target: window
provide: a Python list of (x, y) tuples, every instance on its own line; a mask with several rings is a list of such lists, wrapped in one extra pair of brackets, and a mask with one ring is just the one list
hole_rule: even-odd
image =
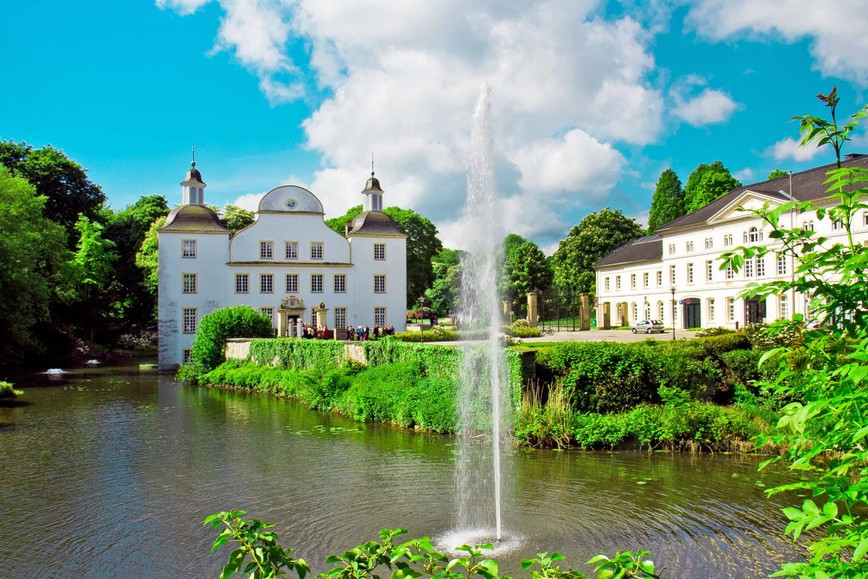
[(868, 226), (868, 211), (864, 212), (863, 213), (863, 226)]
[(675, 265), (670, 265), (670, 283), (671, 285), (675, 285), (676, 281), (676, 269)]
[(686, 244), (686, 250), (689, 254), (689, 252), (693, 252), (694, 248), (694, 246), (693, 241), (687, 241)]
[(374, 307), (374, 325), (380, 327), (385, 326), (386, 322), (386, 307)]
[(192, 359), (192, 354), (190, 349), (184, 349), (182, 352), (182, 361), (185, 365), (186, 364)]
[(298, 287), (299, 275), (294, 273), (292, 274), (286, 274), (286, 293), (296, 293), (299, 291)]
[(751, 227), (748, 231), (748, 243), (756, 243), (762, 239), (762, 234), (757, 227)]
[(260, 312), (265, 315), (272, 321), (272, 326), (274, 322), (274, 308), (270, 307), (262, 307), (261, 309), (260, 307)]
[(765, 259), (760, 256), (756, 256), (756, 269), (757, 277), (765, 277)]
[(706, 302), (707, 304), (707, 311), (708, 319), (712, 322), (715, 318), (715, 300), (712, 298), (708, 298)]
[(814, 226), (814, 222), (812, 220), (808, 220), (802, 223), (804, 231), (813, 231), (815, 230)]
[(197, 294), (197, 273), (184, 273), (182, 277), (182, 293), (187, 294)]
[(196, 332), (197, 310), (196, 308), (183, 308), (183, 333), (188, 334), (192, 334)]
[(374, 243), (374, 260), (385, 260), (385, 243)]
[(610, 279), (608, 276), (604, 278), (604, 286), (606, 291), (609, 291), (610, 289)]
[(835, 231), (839, 231), (844, 229), (844, 222), (841, 220), (833, 220), (832, 223), (832, 230)]
[(713, 247), (713, 239), (710, 237), (706, 238), (705, 239), (705, 249), (712, 249)]
[(374, 275), (374, 293), (385, 293), (386, 289), (386, 275)]
[(735, 273), (732, 267), (727, 265), (726, 270), (726, 280), (730, 280), (734, 279), (735, 275)]
[(669, 255), (674, 255), (676, 251), (676, 246), (673, 242), (673, 244), (670, 244), (668, 248)]
[(634, 273), (630, 275), (630, 285), (631, 289), (636, 287), (636, 274)]
[(334, 312), (335, 328), (346, 328), (347, 324), (347, 307), (336, 307)]
[(249, 274), (244, 273), (242, 274), (235, 274), (235, 289), (236, 293), (249, 293)]
[(615, 279), (616, 281), (616, 289), (619, 290), (621, 289), (621, 276), (619, 275), (617, 275)]
[(726, 298), (727, 308), (727, 318), (730, 322), (735, 320), (735, 302), (734, 298)]
[(323, 274), (311, 274), (311, 293), (323, 293)]
[(694, 282), (694, 268), (693, 263), (688, 263), (687, 266), (687, 283), (689, 284), (693, 284)]
[(186, 239), (182, 241), (182, 258), (197, 258), (197, 241), (195, 240)]
[(346, 293), (346, 274), (334, 274), (334, 293)]
[(273, 274), (260, 274), (260, 293), (273, 293)]
[(634, 322), (638, 321), (638, 307), (637, 305), (634, 301), (631, 305), (631, 309), (632, 319)]
[(663, 320), (665, 312), (665, 306), (663, 301), (658, 301), (657, 303), (658, 315), (658, 319)]
[(777, 263), (777, 275), (787, 275), (787, 259), (785, 254), (779, 254), (776, 261)]
[(744, 274), (746, 278), (752, 278), (754, 275), (754, 259), (746, 259), (744, 265)]
[(779, 302), (780, 318), (785, 319), (789, 319), (789, 304), (787, 295), (780, 295)]
[(643, 287), (646, 287), (646, 289), (649, 285), (649, 274), (648, 272), (644, 272), (643, 275)]
[(706, 281), (708, 282), (712, 282), (713, 280), (713, 263), (711, 260), (707, 260), (706, 263)]
[(260, 241), (260, 259), (273, 259), (273, 241)]
[(323, 260), (323, 242), (315, 241), (311, 243), (311, 260)]
[(285, 241), (285, 259), (290, 260), (298, 260), (298, 241)]
[(662, 270), (660, 270), (656, 272), (656, 284), (658, 287), (662, 286), (663, 282), (663, 274)]
[(724, 246), (728, 247), (733, 245), (733, 238), (732, 234), (728, 234), (724, 236)]

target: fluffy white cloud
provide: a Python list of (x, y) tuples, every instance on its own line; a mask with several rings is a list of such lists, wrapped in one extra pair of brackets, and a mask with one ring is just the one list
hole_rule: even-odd
[[(561, 237), (567, 224), (565, 218), (610, 193), (626, 163), (616, 146), (655, 143), (663, 129), (663, 96), (650, 80), (655, 64), (649, 46), (651, 34), (632, 18), (604, 19), (600, 0), (549, 0), (535, 4), (510, 0), (415, 2), (372, 0), (361, 3), (341, 3), (322, 0), (217, 0), (224, 12), (215, 49), (232, 51), (242, 63), (258, 76), (262, 90), (273, 103), (302, 96), (305, 86), (318, 86), (327, 96), (303, 123), (308, 147), (321, 155), (323, 167), (312, 179), (311, 187), (329, 207), (345, 208), (360, 201), (371, 152), (375, 152), (377, 173), (387, 194), (384, 202), (414, 209), (435, 220), (448, 244), (450, 223), (455, 223), (464, 201), (464, 179), (473, 107), (483, 79), (492, 86), (492, 132), (496, 142), (498, 187), (505, 197), (502, 214), (508, 230), (528, 235)], [(301, 40), (309, 52), (309, 62), (299, 69), (288, 55), (287, 46)], [(204, 0), (158, 0), (158, 4), (188, 14), (203, 4)]]
[(228, 204), (234, 205), (246, 210), (253, 211), (258, 210), (260, 200), (266, 194), (264, 193), (255, 193), (245, 194), (238, 197), (233, 201)]
[(833, 2), (819, 2), (815, 0), (779, 0), (759, 2), (752, 0), (698, 0), (690, 9), (687, 18), (688, 25), (696, 28), (699, 33), (714, 40), (722, 40), (738, 35), (746, 35), (753, 38), (778, 40), (782, 37), (789, 42), (795, 42), (806, 38), (811, 40), (811, 53), (815, 61), (815, 65), (823, 74), (851, 80), (868, 87), (868, 60), (864, 56), (868, 51), (868, 36), (862, 33), (868, 26), (868, 4), (862, 0), (837, 0)]
[(772, 154), (776, 160), (792, 159), (799, 162), (811, 160), (821, 152), (820, 148), (810, 145), (804, 147), (800, 146), (799, 141), (791, 138), (784, 138), (777, 142), (769, 149), (768, 153)]
[[(700, 77), (691, 75), (674, 84), (671, 91), (671, 96), (675, 106), (671, 111), (673, 115), (696, 127), (727, 121), (739, 106), (729, 95), (722, 91), (705, 87), (706, 81)], [(696, 93), (698, 88), (702, 88), (702, 92)]]
[(735, 172), (733, 175), (736, 179), (743, 183), (750, 183), (754, 176), (754, 172), (749, 166), (743, 169)]

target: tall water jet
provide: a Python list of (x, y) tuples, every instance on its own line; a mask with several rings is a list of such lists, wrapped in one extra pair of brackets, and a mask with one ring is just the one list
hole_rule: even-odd
[(459, 402), (460, 436), (458, 466), (456, 470), (457, 532), (464, 537), (473, 537), (468, 542), (500, 541), (503, 537), (501, 510), (503, 495), (501, 456), (503, 425), (509, 411), (508, 398), (503, 392), (507, 383), (504, 357), (499, 335), (502, 324), (498, 283), (504, 235), (496, 191), (493, 146), (490, 125), (490, 88), (483, 83), (474, 114), (467, 179), (467, 198), (463, 216), (463, 246), (468, 250), (463, 259), (459, 319), (462, 329), (485, 335), (485, 342), (465, 342), (463, 356)]

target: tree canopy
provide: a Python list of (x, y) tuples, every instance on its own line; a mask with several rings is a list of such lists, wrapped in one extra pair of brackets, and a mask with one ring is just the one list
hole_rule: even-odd
[(234, 236), (239, 231), (252, 224), (255, 220), (255, 212), (244, 209), (234, 205), (228, 204), (221, 210), (221, 216), (230, 232), (230, 236)]
[(730, 191), (741, 186), (740, 182), (731, 175), (729, 170), (719, 161), (714, 161), (711, 165), (701, 164), (697, 166), (688, 178), (684, 196), (685, 213), (690, 213), (721, 197)]
[(432, 260), (434, 279), (431, 288), (427, 290), (425, 295), (430, 301), (430, 308), (439, 315), (447, 315), (458, 310), (461, 279), (461, 251), (452, 249), (444, 248)]
[(663, 171), (660, 175), (653, 195), (648, 222), (648, 234), (653, 233), (662, 225), (677, 219), (685, 214), (685, 194), (680, 180), (674, 170), (670, 168)]
[(561, 241), (557, 250), (552, 258), (554, 278), (554, 284), (563, 299), (575, 302), (580, 292), (595, 293), (595, 277), (594, 264), (612, 251), (643, 234), (642, 228), (636, 220), (625, 216), (621, 211), (606, 208), (600, 211), (589, 214), (578, 224), (572, 228), (567, 238)]
[(770, 180), (785, 177), (788, 175), (788, 172), (778, 168), (776, 168), (770, 172), (767, 179)]
[(525, 307), (527, 294), (532, 291), (543, 291), (548, 289), (552, 282), (552, 274), (549, 261), (545, 255), (535, 243), (530, 241), (526, 241), (520, 245), (514, 248), (506, 257), (504, 269), (506, 279), (508, 283), (504, 296), (516, 301), (517, 309), (523, 312)]
[(106, 199), (100, 187), (90, 181), (84, 168), (61, 151), (50, 146), (35, 149), (23, 142), (5, 141), (0, 140), (0, 163), (9, 169), (11, 174), (26, 179), (35, 189), (37, 194), (45, 197), (44, 217), (61, 224), (66, 229), (69, 243), (74, 243), (77, 236), (75, 229), (79, 214), (83, 214), (91, 220), (102, 221), (101, 211)]

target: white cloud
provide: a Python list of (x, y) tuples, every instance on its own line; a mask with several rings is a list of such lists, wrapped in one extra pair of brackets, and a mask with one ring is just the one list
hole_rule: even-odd
[[(452, 0), (431, 3), (373, 0), (363, 3), (342, 3), (319, 0), (214, 0), (224, 11), (214, 49), (230, 51), (259, 78), (260, 88), (272, 103), (304, 97), (304, 87), (317, 85), (328, 95), (303, 123), (309, 149), (320, 154), (323, 168), (313, 175), (311, 187), (336, 214), (359, 202), (371, 152), (375, 152), (377, 173), (386, 192), (385, 203), (412, 208), (432, 219), (445, 233), (460, 213), (464, 200), (464, 178), (473, 106), (483, 79), (492, 87), (492, 132), (496, 141), (498, 189), (504, 194), (504, 217), (508, 231), (563, 236), (565, 217), (610, 194), (626, 163), (617, 146), (655, 143), (663, 129), (663, 94), (650, 80), (656, 66), (650, 49), (651, 35), (636, 19), (603, 19), (601, 0), (549, 0), (538, 3), (488, 0), (474, 3)], [(159, 5), (188, 13), (203, 5), (203, 0), (157, 0)], [(292, 62), (286, 48), (301, 41), (309, 52), (309, 63)]]
[(815, 0), (780, 0), (760, 2), (753, 0), (698, 0), (690, 9), (687, 18), (688, 26), (693, 27), (701, 34), (713, 40), (721, 40), (740, 35), (761, 39), (785, 40), (792, 43), (806, 38), (811, 40), (811, 52), (816, 68), (825, 75), (839, 77), (853, 81), (863, 86), (868, 86), (868, 60), (864, 56), (868, 51), (868, 36), (860, 32), (868, 29), (868, 4), (862, 0), (837, 0), (833, 2), (819, 2)]
[(743, 183), (747, 183), (752, 180), (754, 175), (754, 171), (749, 167), (743, 169), (732, 174), (738, 180)]
[(166, 9), (166, 8), (175, 10), (183, 15), (191, 14), (212, 0), (156, 0), (156, 5), (161, 8)]
[(253, 193), (241, 195), (228, 204), (234, 205), (246, 210), (253, 211), (258, 210), (259, 202), (265, 194), (264, 192), (260, 193)]
[(799, 162), (811, 160), (821, 152), (821, 149), (813, 145), (802, 147), (797, 140), (790, 138), (784, 138), (777, 142), (769, 149), (768, 153), (772, 154), (776, 160), (792, 159)]
[(694, 94), (697, 89), (705, 86), (706, 81), (700, 77), (691, 75), (676, 82), (671, 89), (671, 96), (675, 106), (672, 110), (673, 115), (696, 127), (728, 121), (738, 107), (737, 103), (727, 94), (722, 91), (705, 87), (700, 93)]

